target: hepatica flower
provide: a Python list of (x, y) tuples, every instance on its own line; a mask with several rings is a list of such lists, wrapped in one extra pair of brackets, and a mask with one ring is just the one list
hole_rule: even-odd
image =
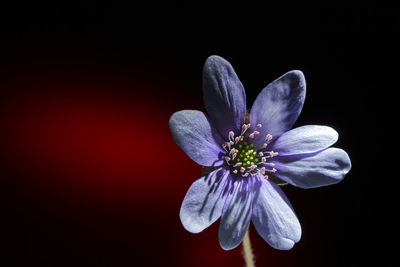
[(237, 247), (242, 241), (250, 223), (254, 224), (255, 228), (265, 241), (274, 248), (284, 250), (291, 249), (301, 236), (301, 225), (289, 201), (280, 187), (274, 181), (283, 181), (294, 186), (307, 189), (324, 186), (340, 182), (351, 167), (350, 158), (344, 150), (331, 147), (338, 139), (338, 133), (328, 126), (309, 125), (291, 129), (301, 111), (305, 99), (306, 87), (304, 75), (301, 71), (296, 70), (288, 72), (271, 83), (261, 91), (247, 114), (246, 97), (243, 86), (229, 62), (218, 56), (212, 56), (207, 59), (203, 71), (203, 98), (208, 115), (196, 110), (184, 110), (176, 112), (171, 116), (169, 126), (174, 140), (192, 160), (203, 166), (210, 167), (212, 171), (202, 176), (191, 185), (183, 201), (180, 212), (180, 219), (185, 229), (193, 233), (199, 233), (220, 218), (219, 239), (221, 247), (227, 250)]

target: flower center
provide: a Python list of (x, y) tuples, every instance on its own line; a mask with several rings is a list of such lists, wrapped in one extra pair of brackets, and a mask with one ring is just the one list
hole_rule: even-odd
[[(263, 146), (259, 149), (255, 148), (253, 142), (260, 134), (260, 132), (256, 130), (251, 133), (246, 132), (250, 128), (250, 124), (244, 124), (241, 128), (241, 134), (235, 137), (234, 131), (229, 131), (228, 141), (221, 145), (227, 153), (224, 158), (226, 163), (234, 174), (239, 174), (244, 177), (250, 176), (255, 177), (257, 173), (261, 173), (267, 180), (269, 176), (265, 173), (274, 173), (278, 170), (274, 169), (275, 164), (267, 161), (271, 158), (278, 155), (278, 152), (271, 151), (267, 151), (267, 147), (272, 138), (272, 134), (267, 134)], [(257, 124), (256, 129), (262, 128), (262, 124)]]

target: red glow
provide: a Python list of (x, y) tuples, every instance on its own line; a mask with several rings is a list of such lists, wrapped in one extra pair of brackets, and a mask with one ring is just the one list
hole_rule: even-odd
[[(152, 259), (159, 265), (164, 261), (177, 266), (203, 266), (212, 264), (242, 266), (240, 247), (227, 253), (219, 247), (217, 230), (218, 222), (198, 236), (185, 232), (179, 221), (179, 209), (183, 198), (191, 183), (200, 176), (201, 167), (189, 159), (173, 141), (169, 131), (168, 122), (171, 113), (183, 109), (201, 107), (201, 99), (196, 103), (188, 103), (192, 96), (180, 96), (178, 90), (174, 92), (153, 84), (128, 82), (110, 83), (89, 82), (79, 76), (67, 81), (56, 75), (47, 78), (47, 74), (37, 77), (24, 77), (5, 85), (14, 87), (3, 98), (0, 109), (2, 133), (0, 157), (5, 164), (8, 175), (7, 185), (28, 203), (45, 215), (40, 224), (52, 225), (55, 220), (60, 220), (66, 229), (56, 234), (64, 236), (62, 242), (70, 242), (69, 231), (78, 231), (71, 236), (79, 239), (82, 232), (91, 232), (93, 237), (102, 240), (98, 244), (89, 237), (82, 240), (82, 249), (86, 251), (88, 246), (95, 246), (91, 253), (97, 257), (97, 249), (110, 251), (113, 255), (120, 255), (124, 263), (134, 259), (129, 255), (136, 250), (147, 259), (154, 257), (153, 250), (158, 250), (160, 257)], [(32, 235), (36, 246), (29, 245), (29, 253), (38, 254), (43, 250), (57, 258), (52, 243), (33, 230), (28, 236), (25, 244), (32, 244)], [(106, 243), (109, 238), (121, 243), (121, 249), (115, 249)], [(153, 244), (154, 248), (136, 247), (136, 242)]]
[(18, 92), (10, 97), (3, 107), (3, 114), (8, 114), (3, 119), (4, 137), (7, 154), (2, 155), (17, 168), (24, 165), (34, 169), (43, 175), (33, 175), (34, 179), (46, 177), (51, 177), (52, 181), (39, 181), (62, 187), (66, 184), (96, 193), (104, 193), (108, 195), (112, 192), (119, 196), (137, 198), (147, 194), (158, 194), (160, 198), (169, 194), (167, 189), (173, 190), (180, 183), (181, 173), (193, 173), (193, 169), (200, 169), (184, 155), (174, 143), (168, 130), (168, 120), (173, 111), (168, 111), (165, 106), (161, 109), (149, 95), (135, 96), (136, 92), (142, 92), (149, 89), (134, 85), (130, 94), (115, 94), (118, 89), (91, 84), (97, 90), (78, 90), (84, 85), (70, 84), (73, 89), (50, 90), (48, 86), (57, 86), (57, 84), (46, 84), (42, 87)]

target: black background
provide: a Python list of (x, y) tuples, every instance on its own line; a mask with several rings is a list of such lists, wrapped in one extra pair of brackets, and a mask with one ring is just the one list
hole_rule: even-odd
[[(201, 90), (201, 72), (205, 59), (212, 54), (220, 55), (230, 61), (246, 89), (248, 105), (252, 103), (260, 90), (270, 82), (289, 70), (298, 69), (304, 72), (307, 83), (307, 95), (303, 111), (295, 126), (310, 124), (330, 125), (340, 133), (339, 141), (335, 146), (345, 149), (352, 159), (353, 169), (339, 185), (311, 190), (303, 190), (288, 186), (284, 190), (294, 205), (303, 227), (303, 239), (289, 252), (274, 251), (256, 235), (252, 236), (259, 266), (362, 266), (374, 256), (382, 244), (374, 239), (383, 233), (376, 232), (376, 218), (383, 214), (378, 203), (379, 193), (373, 193), (380, 186), (375, 182), (382, 153), (381, 134), (382, 105), (381, 84), (377, 76), (393, 59), (390, 50), (395, 46), (392, 40), (398, 28), (396, 11), (390, 7), (382, 8), (375, 4), (355, 4), (351, 6), (271, 4), (259, 5), (201, 3), (197, 4), (171, 3), (141, 5), (82, 1), (78, 3), (17, 3), (1, 8), (0, 15), (1, 28), (0, 77), (3, 81), (27, 73), (45, 72), (55, 69), (67, 72), (78, 71), (80, 75), (111, 72), (114, 77), (133, 75), (145, 80), (155, 80), (168, 83), (168, 92), (161, 86), (151, 92), (155, 100), (147, 103), (161, 109), (165, 108), (166, 118), (175, 111), (181, 109), (202, 109)], [(217, 226), (199, 235), (187, 234), (180, 225), (177, 212), (163, 213), (164, 218), (151, 224), (136, 223), (136, 234), (109, 234), (105, 237), (100, 233), (108, 229), (90, 229), (90, 222), (98, 219), (87, 215), (82, 221), (64, 220), (59, 214), (56, 221), (51, 213), (29, 204), (29, 198), (19, 192), (12, 180), (24, 181), (24, 175), (40, 175), (27, 172), (15, 172), (4, 159), (1, 204), (1, 219), (3, 223), (0, 240), (3, 266), (153, 266), (200, 266), (195, 256), (179, 260), (169, 255), (166, 246), (181, 248), (183, 244), (190, 246), (205, 236), (212, 236), (213, 256), (220, 267), (225, 265), (225, 261), (218, 261), (219, 254), (230, 253), (218, 248), (216, 233)], [(196, 177), (189, 177), (171, 197), (175, 206), (168, 210), (177, 211), (186, 189)], [(3, 102), (19, 88), (3, 86), (2, 90)], [(235, 260), (233, 266), (244, 266), (237, 249), (230, 257)], [(143, 97), (145, 92), (118, 92), (133, 99)], [(65, 211), (66, 217), (80, 213), (72, 208)], [(33, 253), (27, 244), (33, 239), (37, 250)], [(207, 258), (208, 249), (202, 249), (197, 257)], [(130, 231), (130, 226), (124, 223), (121, 232)], [(173, 107), (167, 105), (170, 101), (180, 104)], [(49, 236), (34, 233), (38, 229)], [(120, 227), (109, 222), (108, 228)], [(51, 196), (49, 201), (57, 201), (57, 196)], [(118, 220), (125, 220), (124, 216), (119, 214)], [(145, 215), (157, 217), (155, 213)], [(141, 245), (137, 241), (149, 243)]]

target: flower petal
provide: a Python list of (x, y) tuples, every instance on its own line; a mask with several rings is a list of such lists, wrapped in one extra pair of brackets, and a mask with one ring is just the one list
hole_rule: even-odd
[(288, 131), (282, 134), (272, 145), (272, 150), (279, 152), (280, 157), (281, 156), (293, 155), (298, 154), (313, 153), (324, 149), (332, 145), (336, 142), (338, 138), (338, 133), (332, 128), (327, 126), (309, 125), (296, 128)]
[(257, 194), (254, 195), (252, 210), (252, 221), (257, 231), (263, 238), (266, 242), (276, 249), (287, 250), (291, 249), (301, 238), (301, 227), (298, 219), (289, 201), (282, 190), (274, 183), (268, 180), (261, 178), (262, 184), (260, 189)]
[[(302, 109), (304, 103), (306, 90), (306, 85), (304, 76), (302, 72), (298, 70), (294, 70), (287, 73), (272, 82), (259, 93), (250, 111), (249, 119), (253, 128), (257, 123), (262, 123), (262, 128), (258, 130), (264, 136), (269, 133), (275, 138), (276, 138), (291, 128), (298, 117)], [(264, 142), (263, 138), (258, 138), (256, 143), (259, 147)]]
[(228, 175), (228, 171), (222, 167), (200, 178), (193, 183), (189, 189), (183, 201), (180, 211), (180, 218), (183, 225), (186, 230), (193, 233), (199, 233), (216, 221), (221, 215), (224, 204), (228, 194), (228, 185), (227, 181)]
[(255, 179), (245, 179), (235, 178), (237, 179), (234, 183), (234, 190), (232, 190), (225, 203), (219, 228), (219, 239), (221, 247), (227, 251), (236, 247), (241, 243), (248, 228), (251, 218), (251, 208), (253, 192), (255, 190), (260, 186)]
[(301, 188), (313, 188), (337, 183), (341, 181), (351, 168), (351, 162), (349, 156), (344, 150), (336, 148), (329, 148), (317, 153), (283, 157), (278, 156), (273, 162), (277, 171), (275, 174), (278, 178), (288, 183)]
[(203, 70), (203, 97), (205, 106), (211, 119), (215, 124), (222, 137), (227, 139), (229, 131), (234, 131), (236, 134), (244, 123), (246, 115), (246, 97), (244, 89), (234, 70), (229, 62), (218, 56), (210, 56), (206, 61)]
[[(175, 113), (171, 116), (169, 123), (170, 129), (174, 140), (185, 152), (192, 160), (201, 165), (206, 166), (220, 166), (223, 162), (222, 158), (223, 154), (223, 151), (220, 145), (223, 143), (222, 139), (210, 123), (208, 119), (203, 112), (194, 110), (183, 110)], [(217, 143), (219, 140), (220, 144)]]

